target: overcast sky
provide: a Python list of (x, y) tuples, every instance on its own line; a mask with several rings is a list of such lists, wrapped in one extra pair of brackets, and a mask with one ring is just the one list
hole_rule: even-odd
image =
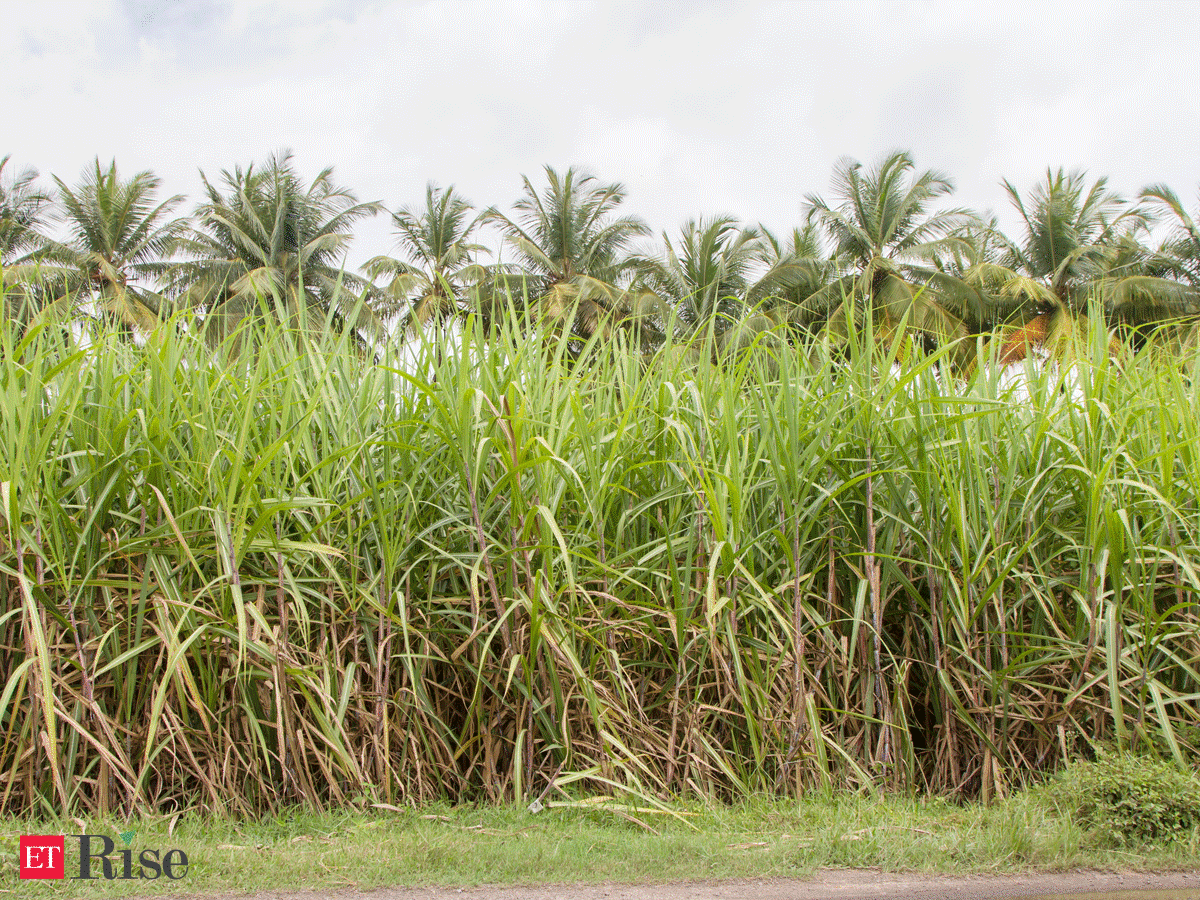
[[(829, 193), (832, 166), (843, 155), (871, 164), (893, 148), (912, 150), (919, 168), (941, 169), (957, 183), (953, 203), (996, 212), (1005, 226), (1016, 228), (999, 179), (1029, 190), (1049, 166), (1085, 169), (1130, 196), (1151, 182), (1167, 182), (1194, 208), (1200, 177), (1200, 3), (851, 2), (513, 2), (366, 3), (353, 0), (36, 0), (7, 4), (0, 40), (4, 87), (2, 155), (12, 154), (7, 174), (30, 165), (73, 184), (90, 159), (115, 160), (124, 176), (150, 168), (163, 179), (165, 192), (188, 194), (188, 211), (200, 195), (199, 169), (212, 176), (290, 147), (306, 181), (331, 164), (338, 182), (393, 209), (422, 201), (426, 181), (455, 186), (476, 205), (508, 207), (520, 194), (522, 173), (541, 185), (541, 167), (579, 165), (628, 188), (627, 211), (672, 234), (686, 218), (725, 212), (781, 230), (801, 222), (805, 193)], [(359, 227), (350, 264), (391, 249), (389, 222), (383, 217)]]

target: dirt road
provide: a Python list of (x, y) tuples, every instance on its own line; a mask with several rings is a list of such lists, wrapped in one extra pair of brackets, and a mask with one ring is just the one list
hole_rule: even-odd
[(1073, 898), (1077, 900), (1200, 900), (1200, 872), (1162, 874), (1070, 872), (1006, 876), (968, 876), (940, 877), (888, 874), (866, 870), (825, 870), (810, 878), (733, 880), (659, 884), (552, 885), (532, 887), (428, 888), (395, 888), (366, 891), (261, 893), (254, 895), (224, 895), (203, 900), (403, 900), (1002, 900), (1041, 900), (1045, 898)]

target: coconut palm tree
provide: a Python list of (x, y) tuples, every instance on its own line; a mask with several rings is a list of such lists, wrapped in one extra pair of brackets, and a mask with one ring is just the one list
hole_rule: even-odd
[(776, 324), (783, 324), (793, 331), (810, 331), (816, 320), (813, 306), (807, 301), (827, 290), (840, 273), (835, 263), (822, 252), (819, 230), (815, 222), (810, 221), (802, 227), (794, 228), (785, 240), (764, 227), (760, 227), (761, 236), (759, 256), (768, 273), (775, 272), (763, 292), (764, 310)]
[(344, 270), (343, 261), (354, 223), (381, 210), (379, 202), (360, 203), (351, 191), (334, 183), (331, 168), (326, 168), (306, 187), (293, 167), (290, 152), (270, 157), (265, 166), (222, 171), (222, 186), (214, 185), (201, 173), (208, 199), (195, 212), (196, 225), (179, 244), (185, 259), (173, 268), (172, 290), (204, 315), (208, 332), (214, 337), (228, 333), (243, 320), (265, 313), (294, 326), (329, 319), (338, 326), (369, 327), (378, 324), (370, 305), (377, 300), (372, 283)]
[(742, 228), (733, 216), (719, 216), (711, 219), (690, 220), (683, 225), (677, 247), (664, 232), (665, 262), (647, 275), (647, 283), (678, 310), (682, 320), (703, 326), (715, 319), (727, 323), (738, 318), (746, 302), (753, 271), (760, 258), (759, 232), (753, 228)]
[(1032, 299), (1040, 299), (1047, 305), (1058, 303), (1079, 308), (1094, 291), (1097, 281), (1107, 275), (1113, 250), (1118, 241), (1145, 225), (1146, 219), (1141, 211), (1107, 188), (1107, 179), (1100, 178), (1087, 188), (1082, 172), (1065, 173), (1061, 168), (1055, 173), (1047, 169), (1046, 181), (1035, 188), (1028, 202), (1023, 200), (1018, 189), (1005, 179), (1002, 184), (1023, 220), (1025, 232), (1020, 243), (1008, 242), (1008, 266), (1026, 280), (1016, 285)]
[(805, 300), (806, 315), (825, 318), (837, 330), (844, 299), (849, 298), (858, 316), (870, 311), (877, 322), (888, 330), (907, 316), (909, 325), (933, 340), (953, 339), (967, 333), (962, 312), (927, 287), (936, 270), (935, 261), (960, 243), (959, 231), (975, 219), (967, 209), (930, 210), (933, 203), (952, 192), (953, 184), (947, 176), (931, 169), (917, 174), (910, 153), (897, 151), (884, 158), (874, 169), (866, 172), (857, 160), (841, 159), (834, 171), (834, 203), (815, 195), (807, 195), (808, 215), (821, 229), (830, 243), (833, 257), (845, 274)]
[(1022, 347), (1045, 346), (1054, 354), (1064, 352), (1073, 335), (1087, 330), (1086, 314), (1090, 304), (1099, 303), (1110, 323), (1143, 324), (1196, 309), (1197, 290), (1154, 273), (1151, 254), (1138, 240), (1146, 232), (1148, 217), (1145, 208), (1132, 204), (1107, 188), (1107, 179), (1101, 177), (1088, 186), (1085, 173), (1060, 170), (1047, 170), (1045, 181), (1035, 188), (1027, 202), (1007, 179), (1003, 183), (1025, 226), (1020, 242), (1007, 241), (1003, 267), (994, 270), (1003, 302), (1017, 304), (1020, 327), (1005, 337), (1004, 359), (1020, 358)]
[(1171, 231), (1145, 263), (1149, 273), (1179, 281), (1193, 292), (1181, 309), (1175, 309), (1180, 317), (1153, 331), (1153, 337), (1156, 343), (1173, 347), (1176, 355), (1185, 355), (1194, 360), (1196, 350), (1200, 345), (1200, 228), (1196, 223), (1196, 218), (1189, 214), (1177, 194), (1163, 183), (1145, 188), (1139, 197), (1149, 209), (1171, 219)]
[(516, 252), (518, 263), (530, 277), (529, 293), (537, 301), (543, 314), (553, 320), (564, 321), (578, 334), (588, 336), (622, 304), (623, 290), (632, 274), (644, 263), (629, 253), (633, 240), (650, 233), (645, 223), (635, 217), (614, 215), (626, 194), (619, 183), (600, 184), (593, 175), (569, 167), (563, 175), (546, 166), (547, 187), (540, 193), (524, 175), (524, 196), (514, 204), (516, 218), (510, 218), (492, 207), (484, 218), (498, 226), (509, 246)]
[(660, 260), (640, 260), (638, 284), (648, 289), (656, 299), (660, 317), (665, 319), (667, 307), (674, 310), (680, 323), (701, 332), (711, 327), (716, 334), (722, 334), (750, 315), (760, 324), (772, 322), (760, 315), (767, 307), (775, 305), (778, 293), (797, 287), (802, 277), (800, 261), (776, 244), (774, 253), (767, 249), (763, 228), (743, 227), (733, 216), (719, 216), (708, 219), (690, 220), (684, 224), (677, 243), (664, 233), (665, 256)]
[(382, 290), (381, 313), (392, 314), (406, 309), (408, 327), (415, 329), (459, 315), (466, 309), (465, 295), (468, 284), (478, 284), (487, 275), (487, 268), (475, 262), (475, 256), (490, 252), (486, 247), (470, 241), (482, 218), (469, 216), (473, 207), (451, 188), (442, 190), (428, 184), (424, 209), (406, 207), (392, 214), (398, 246), (408, 260), (384, 256), (373, 257), (363, 268), (372, 279), (389, 278)]
[(25, 169), (11, 180), (4, 178), (3, 171), (11, 157), (5, 156), (0, 162), (0, 301), (3, 305), (3, 317), (17, 324), (22, 332), (55, 295), (54, 286), (42, 279), (40, 267), (28, 262), (43, 243), (42, 231), (51, 197), (33, 185), (38, 175), (35, 169)]
[(129, 332), (151, 332), (161, 321), (169, 308), (164, 296), (153, 288), (170, 269), (169, 257), (186, 221), (167, 217), (184, 199), (179, 195), (155, 202), (162, 181), (147, 170), (123, 180), (114, 161), (104, 169), (97, 158), (83, 173), (80, 183), (74, 189), (55, 177), (61, 219), (70, 235), (63, 242), (45, 238), (33, 257), (41, 263), (43, 277), (55, 279), (62, 289), (57, 302), (89, 301), (96, 316)]
[(1195, 218), (1188, 213), (1178, 195), (1164, 184), (1157, 184), (1146, 188), (1141, 194), (1141, 199), (1149, 204), (1150, 208), (1173, 217), (1172, 230), (1155, 255), (1153, 262), (1164, 272), (1200, 290), (1200, 230), (1195, 221), (1200, 215), (1200, 210)]
[(20, 258), (33, 251), (42, 243), (41, 229), (45, 223), (45, 214), (51, 199), (50, 195), (33, 186), (38, 174), (33, 168), (24, 170), (11, 180), (5, 179), (3, 173), (11, 157), (5, 156), (0, 161), (0, 265), (7, 267), (17, 262)]

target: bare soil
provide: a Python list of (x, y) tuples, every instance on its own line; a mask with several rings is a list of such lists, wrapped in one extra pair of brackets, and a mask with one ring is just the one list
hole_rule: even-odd
[(934, 876), (908, 874), (887, 874), (873, 870), (822, 870), (812, 877), (680, 882), (665, 884), (564, 884), (524, 887), (449, 888), (445, 887), (389, 888), (367, 891), (307, 892), (268, 892), (251, 895), (210, 896), (194, 900), (399, 900), (1002, 900), (1041, 900), (1045, 898), (1073, 898), (1077, 900), (1200, 900), (1200, 871), (1159, 874), (1090, 872), (1082, 871), (1012, 875)]

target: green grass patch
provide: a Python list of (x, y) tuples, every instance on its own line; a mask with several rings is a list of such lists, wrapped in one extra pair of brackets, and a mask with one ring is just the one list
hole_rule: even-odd
[[(1194, 828), (1170, 843), (1118, 848), (1043, 798), (1024, 795), (990, 806), (904, 798), (841, 795), (795, 801), (755, 799), (734, 805), (672, 804), (673, 816), (605, 802), (549, 808), (536, 815), (514, 805), (471, 807), (435, 805), (420, 810), (314, 813), (297, 810), (242, 823), (185, 816), (177, 820), (145, 819), (128, 823), (84, 821), (87, 831), (112, 835), (133, 830), (132, 847), (178, 847), (187, 851), (192, 867), (180, 881), (20, 882), (22, 896), (120, 897), (138, 894), (201, 893), (436, 884), (451, 886), (569, 882), (647, 882), (755, 876), (803, 876), (821, 868), (877, 867), (884, 870), (931, 873), (1007, 873), (1080, 867), (1155, 870), (1200, 867), (1200, 836)], [(30, 830), (78, 830), (76, 823), (55, 825), (8, 820), (0, 846), (0, 880), (15, 884), (16, 835)]]

